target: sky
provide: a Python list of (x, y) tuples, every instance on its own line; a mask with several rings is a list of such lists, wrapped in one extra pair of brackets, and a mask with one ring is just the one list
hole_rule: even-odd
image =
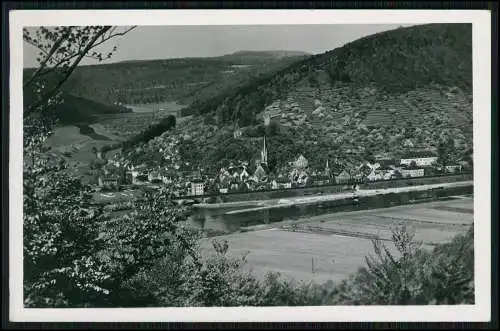
[[(368, 35), (409, 25), (391, 24), (352, 24), (350, 25), (271, 25), (201, 26), (140, 26), (131, 31), (125, 36), (110, 40), (106, 45), (105, 49), (109, 49), (116, 45), (118, 49), (112, 58), (102, 63), (110, 63), (131, 60), (162, 59), (189, 57), (203, 57), (218, 56), (232, 53), (243, 50), (278, 50), (303, 51), (313, 54), (321, 53), (341, 46), (347, 43)], [(32, 46), (24, 42), (23, 61), (25, 67), (32, 67), (37, 65), (36, 59), (37, 50)], [(81, 62), (82, 65), (97, 63), (97, 60), (86, 59)]]

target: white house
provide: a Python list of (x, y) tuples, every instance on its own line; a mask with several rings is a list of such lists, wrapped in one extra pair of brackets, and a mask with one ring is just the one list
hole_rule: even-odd
[(162, 178), (162, 182), (165, 184), (171, 184), (173, 181), (171, 177), (172, 176), (167, 175), (163, 175)]
[(284, 176), (280, 175), (276, 180), (279, 188), (290, 188), (292, 187), (292, 183), (289, 179)]
[(262, 182), (260, 181), (265, 181), (266, 177), (266, 173), (262, 166), (261, 167), (260, 163), (255, 171), (254, 177), (255, 176), (257, 180), (257, 181)]
[(401, 168), (401, 173), (403, 177), (419, 177), (424, 176), (424, 168), (416, 167), (409, 167), (405, 168)]
[(367, 177), (368, 180), (371, 181), (381, 180), (383, 179), (383, 175), (382, 173), (375, 170), (372, 170), (372, 171)]
[(388, 180), (392, 178), (396, 170), (391, 167), (386, 166), (382, 166), (377, 169), (377, 170), (381, 175), (382, 179)]
[(372, 164), (369, 162), (365, 164), (367, 165), (367, 166), (373, 170), (375, 170), (379, 168), (381, 166), (380, 163), (377, 162)]
[(445, 166), (446, 171), (450, 173), (460, 172), (462, 167), (459, 163), (458, 165), (449, 165)]
[(294, 162), (290, 162), (290, 165), (294, 167), (296, 168), (294, 169), (303, 169), (308, 167), (306, 166), (310, 163), (309, 162), (304, 156), (305, 155), (300, 154), (298, 158)]
[(233, 134), (234, 138), (236, 139), (242, 136), (242, 131), (241, 129), (237, 127), (234, 131)]
[(204, 193), (204, 185), (203, 181), (199, 180), (193, 180), (191, 183), (191, 195), (196, 196), (205, 194)]
[(438, 156), (434, 153), (430, 151), (416, 151), (407, 154), (400, 158), (400, 164), (405, 165), (410, 165), (413, 161), (418, 166), (428, 166), (432, 165), (436, 163), (438, 159)]
[(139, 172), (135, 170), (134, 170), (130, 172), (132, 176), (132, 183), (135, 184), (139, 184), (140, 181), (137, 178), (139, 174)]
[(271, 184), (271, 188), (274, 190), (279, 189), (279, 185), (277, 181), (276, 180), (272, 180)]
[(156, 171), (153, 171), (148, 174), (148, 181), (150, 182), (157, 181), (161, 181), (162, 179), (160, 173)]
[(382, 174), (384, 180), (388, 180), (392, 179), (395, 173), (395, 170), (390, 170), (392, 171), (387, 171)]
[(270, 124), (270, 117), (269, 113), (264, 113), (263, 115), (264, 125), (267, 126)]
[(241, 181), (244, 181), (250, 177), (249, 172), (248, 174), (247, 170), (245, 166), (243, 166), (243, 170), (240, 172), (239, 176)]

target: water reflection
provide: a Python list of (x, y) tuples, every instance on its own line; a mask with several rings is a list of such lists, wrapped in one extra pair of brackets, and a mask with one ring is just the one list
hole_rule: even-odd
[(245, 227), (301, 218), (308, 216), (316, 216), (331, 213), (361, 210), (383, 208), (432, 200), (441, 199), (455, 195), (471, 194), (473, 190), (473, 186), (466, 186), (426, 191), (415, 191), (396, 193), (392, 193), (370, 196), (356, 197), (352, 197), (335, 200), (313, 202), (298, 204), (293, 204), (264, 206), (260, 204), (230, 207), (222, 205), (218, 208), (214, 208), (209, 206), (195, 206), (194, 213), (190, 220), (192, 224), (204, 229), (214, 230), (224, 232), (236, 232)]

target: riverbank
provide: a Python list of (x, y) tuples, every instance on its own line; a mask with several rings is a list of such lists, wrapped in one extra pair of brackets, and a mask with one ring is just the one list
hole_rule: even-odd
[[(387, 194), (390, 193), (398, 193), (428, 190), (442, 188), (460, 187), (473, 185), (473, 180), (459, 182), (421, 185), (404, 187), (396, 187), (381, 189), (362, 189), (355, 191), (351, 190), (347, 193), (338, 193), (303, 197), (294, 197), (278, 199), (261, 200), (241, 201), (222, 203), (202, 203), (195, 205), (196, 208), (205, 209), (217, 209), (245, 207), (255, 207), (242, 210), (257, 210), (270, 209), (278, 205), (296, 205), (328, 201), (332, 201), (356, 197), (362, 197)], [(233, 214), (239, 211), (232, 211)]]
[(230, 233), (237, 232), (250, 227), (265, 224), (280, 222), (287, 219), (295, 219), (308, 216), (314, 216), (329, 213), (381, 208), (435, 200), (455, 195), (472, 194), (473, 181), (465, 181), (452, 183), (436, 184), (368, 190), (360, 190), (356, 192), (322, 195), (318, 196), (248, 202), (244, 204), (233, 203), (229, 205), (225, 204), (219, 204), (215, 206), (208, 204), (202, 204), (194, 205), (194, 214), (191, 218), (192, 224), (208, 230)]
[[(236, 258), (248, 252), (246, 268), (253, 271), (254, 275), (263, 279), (267, 271), (279, 272), (286, 278), (305, 281), (314, 281), (321, 283), (329, 280), (338, 281), (344, 279), (365, 264), (365, 256), (373, 252), (372, 239), (382, 239), (392, 253), (396, 250), (391, 242), (391, 229), (398, 225), (404, 224), (415, 233), (415, 240), (422, 242), (423, 246), (430, 248), (435, 244), (448, 242), (454, 235), (464, 233), (473, 223), (474, 202), (472, 196), (449, 196), (448, 198), (434, 201), (376, 209), (328, 213), (320, 215), (311, 215), (258, 226), (247, 232), (238, 232), (217, 237), (218, 240), (227, 240), (229, 245), (229, 254)], [(203, 254), (213, 254), (211, 242), (214, 238), (206, 238), (201, 241)]]

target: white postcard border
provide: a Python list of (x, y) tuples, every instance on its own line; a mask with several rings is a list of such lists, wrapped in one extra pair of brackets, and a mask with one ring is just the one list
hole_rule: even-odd
[[(491, 155), (491, 127), (490, 122), (491, 100), (491, 23), (490, 12), (486, 10), (17, 10), (10, 13), (10, 85), (9, 216), (9, 258), (10, 320), (18, 322), (171, 322), (234, 322), (238, 321), (293, 322), (433, 321), (437, 322), (486, 321), (490, 320), (491, 278), (491, 223)], [(22, 28), (26, 26), (86, 25), (279, 25), (304, 24), (369, 24), (473, 23), (473, 71), (474, 181), (475, 279), (476, 305), (442, 306), (364, 306), (276, 307), (174, 308), (52, 309), (27, 309), (23, 308), (22, 287), (23, 264), (22, 215), (22, 85), (23, 51)]]

